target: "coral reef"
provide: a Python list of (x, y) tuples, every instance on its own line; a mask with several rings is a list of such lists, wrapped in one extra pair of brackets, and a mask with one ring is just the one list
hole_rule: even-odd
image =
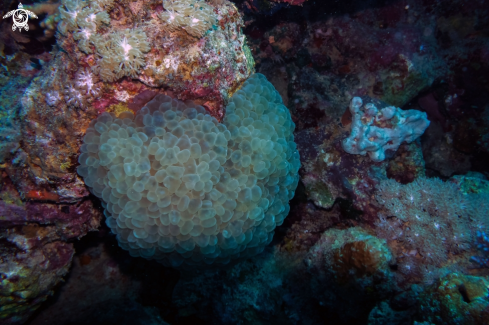
[(73, 245), (67, 241), (84, 236), (87, 232), (98, 228), (100, 224), (101, 213), (93, 207), (90, 201), (82, 201), (78, 205), (66, 204), (44, 203), (48, 201), (54, 201), (58, 199), (40, 191), (27, 193), (31, 201), (23, 203), (5, 169), (0, 169), (0, 233), (0, 240), (2, 244), (0, 250), (0, 272), (1, 276), (0, 289), (0, 320), (6, 324), (16, 324), (24, 322), (41, 304), (51, 294), (54, 287), (69, 270), (73, 253)]
[[(17, 227), (39, 226), (39, 233), (49, 232), (50, 236), (35, 247), (25, 249), (25, 258), (10, 259), (23, 247), (7, 250), (3, 248), (1, 253), (10, 258), (4, 260), (17, 265), (2, 284), (2, 294), (9, 302), (9, 309), (2, 309), (2, 319), (14, 323), (21, 322), (31, 315), (65, 274), (71, 263), (72, 247), (65, 242), (78, 238), (99, 227), (101, 214), (82, 180), (75, 172), (82, 139), (90, 121), (103, 112), (121, 112), (133, 108), (137, 111), (157, 94), (151, 87), (166, 87), (157, 92), (167, 92), (184, 100), (193, 98), (221, 120), (224, 106), (235, 91), (253, 71), (254, 64), (240, 29), (242, 22), (240, 14), (230, 2), (212, 8), (216, 13), (216, 24), (203, 38), (194, 38), (183, 31), (170, 34), (164, 30), (162, 20), (151, 13), (158, 6), (149, 1), (140, 3), (141, 7), (125, 10), (121, 4), (108, 1), (64, 1), (60, 4), (57, 43), (52, 52), (32, 55), (20, 52), (10, 55), (11, 51), (21, 48), (18, 44), (30, 44), (34, 39), (23, 40), (22, 35), (2, 36), (5, 51), (10, 51), (8, 56), (0, 58), (2, 64), (1, 147), (1, 233), (8, 233)], [(17, 279), (15, 271), (24, 272), (42, 251), (59, 244), (69, 251), (54, 269), (40, 267), (32, 271), (45, 281), (23, 301), (16, 299), (24, 287), (35, 286), (37, 277), (28, 277), (20, 287), (10, 285)], [(57, 15), (45, 15), (51, 20), (49, 30), (56, 25)]]
[[(37, 77), (39, 70), (32, 66), (32, 57), (20, 52), (1, 60), (4, 68), (1, 75), (0, 110), (1, 139), (0, 188), (0, 320), (1, 324), (17, 324), (25, 322), (47, 297), (53, 293), (53, 289), (68, 272), (73, 254), (73, 244), (66, 242), (82, 236), (88, 231), (96, 229), (99, 225), (101, 215), (89, 201), (79, 202), (79, 205), (65, 204), (56, 204), (59, 196), (43, 188), (30, 187), (19, 193), (20, 185), (28, 178), (21, 172), (25, 165), (26, 153), (22, 147), (21, 130), (24, 124), (19, 117), (22, 113), (22, 97), (29, 93), (26, 89), (31, 81)], [(38, 60), (47, 59), (46, 55), (38, 55)]]
[[(425, 176), (424, 162), (422, 158), (421, 145), (418, 140), (408, 144), (402, 144), (397, 152), (392, 152), (391, 160), (387, 159), (379, 162), (374, 162), (370, 158), (359, 155), (353, 155), (346, 153), (342, 147), (342, 140), (348, 136), (348, 127), (352, 124), (348, 110), (339, 121), (335, 120), (327, 127), (311, 128), (297, 133), (296, 140), (301, 157), (304, 157), (301, 172), (301, 178), (308, 196), (318, 207), (329, 209), (341, 199), (342, 208), (350, 219), (360, 219), (372, 223), (379, 219), (377, 215), (380, 209), (377, 203), (373, 199), (375, 192), (375, 187), (379, 181), (387, 175), (403, 183), (412, 182), (416, 177)], [(363, 102), (373, 104), (381, 109), (387, 105), (378, 100), (364, 97)]]
[[(354, 227), (343, 230), (331, 229), (324, 232), (316, 243), (308, 252), (304, 259), (308, 273), (315, 276), (311, 281), (312, 293), (323, 305), (336, 310), (343, 322), (348, 318), (359, 319), (369, 312), (374, 302), (371, 296), (375, 295), (376, 299), (391, 294), (395, 287), (391, 282), (392, 276), (389, 265), (393, 264), (393, 256), (385, 241), (377, 238), (360, 227)], [(328, 287), (335, 288), (343, 287), (343, 290), (333, 289), (334, 294), (329, 290), (324, 289)], [(353, 314), (350, 308), (354, 305), (363, 307), (357, 308)], [(347, 310), (349, 310), (350, 315), (346, 316)], [(341, 305), (336, 303), (341, 300)], [(357, 292), (353, 296), (352, 292)]]
[(418, 277), (429, 283), (437, 276), (436, 272), (442, 265), (451, 264), (456, 264), (459, 256), (470, 249), (473, 240), (478, 230), (486, 227), (485, 222), (489, 213), (487, 196), (480, 194), (464, 194), (456, 184), (450, 181), (444, 182), (439, 179), (418, 178), (412, 183), (402, 185), (393, 180), (387, 180), (381, 181), (378, 187), (377, 199), (387, 210), (386, 214), (379, 213), (380, 220), (376, 224), (377, 235), (390, 241), (396, 241), (401, 244), (397, 246), (398, 266), (400, 271), (407, 277)]
[(321, 268), (325, 266), (331, 266), (331, 270), (323, 270), (331, 273), (338, 282), (345, 282), (349, 280), (367, 277), (371, 277), (379, 273), (387, 274), (389, 269), (387, 265), (392, 264), (393, 257), (385, 241), (369, 234), (361, 228), (357, 227), (353, 227), (345, 230), (330, 229), (324, 233), (314, 247), (310, 250), (308, 255), (305, 260), (309, 267)]
[[(64, 17), (57, 28), (67, 35), (59, 34), (58, 44), (63, 50), (53, 52), (52, 57), (39, 78), (33, 81), (23, 98), (22, 129), (25, 167), (13, 169), (14, 179), (23, 179), (18, 185), (23, 194), (40, 188), (59, 196), (61, 201), (77, 201), (87, 194), (83, 184), (74, 172), (81, 139), (91, 119), (105, 111), (121, 113), (131, 107), (138, 107), (137, 101), (149, 91), (148, 87), (170, 87), (172, 93), (183, 99), (193, 99), (202, 104), (217, 118), (222, 118), (223, 108), (230, 95), (253, 70), (253, 60), (248, 54), (243, 35), (238, 31), (242, 20), (232, 4), (226, 3), (217, 9), (221, 18), (219, 25), (200, 40), (181, 33), (169, 34), (156, 26), (161, 26), (161, 22), (147, 13), (149, 21), (143, 24), (144, 17), (131, 11), (120, 12), (117, 6), (112, 7), (107, 3), (101, 7), (95, 2), (84, 2), (71, 1), (64, 3), (62, 10)], [(119, 12), (119, 16), (112, 18), (110, 27), (105, 25), (106, 17), (105, 12)], [(148, 52), (148, 39), (158, 39), (161, 45)], [(89, 40), (85, 43), (80, 32), (82, 27), (91, 30)], [(139, 80), (119, 79), (117, 75), (132, 75), (136, 73)], [(117, 83), (101, 83), (106, 77), (117, 78)], [(91, 39), (106, 45), (96, 48)], [(139, 27), (132, 27), (133, 20), (140, 21)], [(74, 20), (68, 13), (80, 12)], [(80, 46), (86, 50), (93, 53), (88, 54), (80, 50)], [(41, 89), (50, 89), (46, 93)], [(213, 73), (219, 66), (218, 73)]]
[(422, 320), (432, 323), (455, 324), (469, 324), (467, 325), (486, 324), (489, 320), (489, 303), (487, 299), (487, 292), (489, 285), (489, 281), (485, 278), (454, 273), (440, 279), (436, 283), (420, 296), (420, 305), (419, 310)]
[[(87, 235), (84, 239), (89, 239), (91, 243), (85, 246), (83, 242), (75, 242), (74, 247), (76, 252), (74, 256), (69, 276), (53, 297), (48, 298), (47, 308), (41, 309), (36, 318), (29, 322), (30, 325), (38, 325), (47, 323), (55, 325), (67, 324), (73, 320), (73, 315), (80, 315), (79, 323), (87, 324), (114, 323), (127, 325), (136, 324), (154, 324), (163, 325), (168, 323), (164, 321), (155, 305), (147, 305), (151, 301), (161, 304), (168, 300), (168, 284), (172, 278), (178, 278), (177, 272), (165, 268), (161, 265), (150, 265), (146, 261), (132, 258), (119, 249), (115, 240), (106, 229), (102, 228), (100, 232)], [(156, 277), (165, 278), (165, 281), (155, 281)], [(51, 303), (56, 300), (56, 304)]]
[[(302, 281), (304, 276), (301, 257), (297, 255), (283, 255), (279, 251), (266, 249), (264, 253), (235, 265), (227, 269), (209, 271), (202, 274), (182, 274), (182, 278), (177, 284), (174, 290), (173, 300), (181, 315), (189, 317), (197, 317), (208, 322), (216, 322), (224, 324), (232, 324), (265, 322), (277, 324), (282, 322), (291, 323), (302, 321), (308, 323), (314, 323), (315, 316), (313, 311), (316, 304), (308, 284)], [(277, 313), (277, 309), (283, 309), (285, 313)]]
[(68, 271), (73, 253), (73, 245), (61, 241), (59, 237), (55, 235), (54, 227), (42, 228), (35, 225), (28, 225), (0, 232), (0, 239), (3, 247), (0, 251), (0, 272), (2, 276), (0, 282), (0, 321), (4, 324), (15, 324), (24, 323), (30, 316), (52, 292), (53, 288)]
[[(29, 324), (188, 324), (403, 324), (487, 324), (489, 172), (488, 167), (489, 13), (485, 1), (315, 1), (289, 1), (155, 0), (65, 0), (32, 4), (44, 16), (29, 22), (29, 33), (12, 32), (11, 21), (2, 20), (0, 40), (0, 108), (2, 159), (0, 166), (0, 322), (19, 324), (37, 309)], [(268, 94), (296, 126), (293, 137), (300, 155), (301, 169), (286, 165), (291, 178), (266, 177), (281, 153), (273, 145), (290, 146), (277, 139), (282, 132), (274, 115), (257, 127), (256, 108), (267, 110), (270, 105), (256, 105), (247, 93), (261, 88), (245, 84), (254, 72), (256, 67), (276, 88)], [(390, 127), (409, 111), (430, 125), (417, 139), (388, 150), (376, 144), (376, 158), (345, 152), (342, 142), (354, 128), (371, 118), (374, 127)], [(347, 107), (358, 96), (373, 116), (354, 116)], [(231, 263), (206, 267), (206, 262), (228, 262), (228, 257), (244, 257), (251, 242), (256, 256)], [(163, 266), (150, 258), (177, 266), (184, 258), (191, 264), (187, 269)], [(238, 243), (248, 231), (254, 235), (242, 253)], [(278, 184), (293, 179), (295, 196), (289, 203), (289, 187)], [(282, 199), (261, 215), (265, 194), (268, 201)], [(202, 120), (179, 113), (191, 106)], [(218, 203), (223, 196), (236, 198), (236, 206)], [(5, 0), (1, 10), (16, 9), (18, 4)], [(270, 142), (255, 139), (258, 129), (270, 137)], [(226, 137), (227, 146), (217, 146), (218, 134)], [(380, 121), (382, 113), (394, 113), (398, 116)], [(198, 209), (189, 218), (190, 200)], [(250, 146), (262, 155), (247, 155)], [(64, 276), (71, 264), (73, 276)], [(196, 171), (184, 176), (187, 167)]]
[[(169, 9), (160, 13), (160, 18), (147, 12), (143, 15), (141, 9), (155, 6), (150, 2), (141, 2), (132, 10), (125, 10), (108, 2), (66, 0), (60, 9), (61, 20), (58, 26), (59, 33), (58, 45), (73, 57), (77, 57), (80, 66), (87, 66), (103, 81), (117, 81), (126, 76), (132, 77), (151, 87), (166, 87), (178, 94), (180, 99), (200, 99), (218, 118), (222, 118), (222, 110), (229, 97), (252, 71), (254, 64), (240, 29), (242, 22), (239, 13), (231, 3), (225, 2), (214, 7), (202, 1), (165, 1), (164, 5)], [(172, 12), (176, 18), (169, 24), (167, 15)], [(196, 37), (183, 34), (179, 26), (186, 26), (184, 30)], [(151, 49), (149, 43), (159, 44)]]

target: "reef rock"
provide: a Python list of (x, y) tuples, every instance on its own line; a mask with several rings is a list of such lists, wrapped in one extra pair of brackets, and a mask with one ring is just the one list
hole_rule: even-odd
[(487, 324), (489, 321), (489, 304), (487, 300), (487, 290), (489, 282), (486, 278), (474, 276), (470, 276), (457, 273), (454, 273), (440, 279), (429, 289), (421, 295), (420, 300), (419, 314), (426, 321), (437, 324), (468, 324), (466, 325)]

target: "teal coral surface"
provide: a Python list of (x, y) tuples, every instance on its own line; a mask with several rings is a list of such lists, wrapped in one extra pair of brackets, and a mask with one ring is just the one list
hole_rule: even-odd
[(91, 123), (81, 148), (79, 173), (94, 194), (103, 199), (108, 225), (117, 236), (120, 246), (136, 256), (154, 259), (172, 267), (218, 263), (227, 264), (230, 260), (254, 255), (260, 252), (272, 239), (275, 227), (282, 224), (290, 209), (288, 203), (294, 195), (298, 183), (299, 155), (293, 140), (294, 124), (278, 93), (263, 75), (255, 74), (246, 81), (240, 90), (235, 93), (226, 109), (226, 116), (222, 124), (205, 112), (204, 108), (191, 102), (182, 102), (163, 95), (158, 95), (135, 115), (127, 111), (117, 117), (106, 112)]

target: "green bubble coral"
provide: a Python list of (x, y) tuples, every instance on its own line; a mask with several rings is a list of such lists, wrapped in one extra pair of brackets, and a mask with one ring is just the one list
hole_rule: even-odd
[(246, 81), (241, 89), (235, 93), (227, 107), (225, 120), (221, 124), (202, 108), (191, 102), (182, 102), (159, 94), (135, 115), (131, 112), (124, 112), (116, 118), (114, 114), (104, 113), (90, 124), (81, 149), (79, 173), (94, 194), (103, 200), (108, 225), (116, 235), (121, 247), (129, 251), (131, 255), (154, 259), (173, 267), (220, 263), (257, 254), (271, 241), (275, 227), (282, 224), (290, 209), (288, 202), (293, 196), (298, 183), (299, 155), (293, 140), (294, 124), (278, 93), (263, 75), (255, 74)]

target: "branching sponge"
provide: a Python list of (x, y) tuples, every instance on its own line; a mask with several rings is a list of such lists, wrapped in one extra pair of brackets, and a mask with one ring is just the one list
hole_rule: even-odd
[(222, 124), (192, 102), (182, 102), (163, 95), (158, 95), (135, 115), (131, 112), (125, 112), (118, 116), (106, 113), (91, 122), (82, 145), (78, 171), (94, 194), (103, 200), (108, 224), (117, 237), (121, 247), (128, 250), (131, 255), (154, 259), (171, 266), (227, 263), (232, 259), (250, 256), (260, 252), (271, 241), (275, 227), (281, 224), (289, 211), (288, 201), (293, 197), (298, 182), (299, 156), (293, 137), (294, 124), (278, 93), (263, 75), (255, 74), (246, 81), (241, 89), (234, 94), (226, 110), (226, 116)]

